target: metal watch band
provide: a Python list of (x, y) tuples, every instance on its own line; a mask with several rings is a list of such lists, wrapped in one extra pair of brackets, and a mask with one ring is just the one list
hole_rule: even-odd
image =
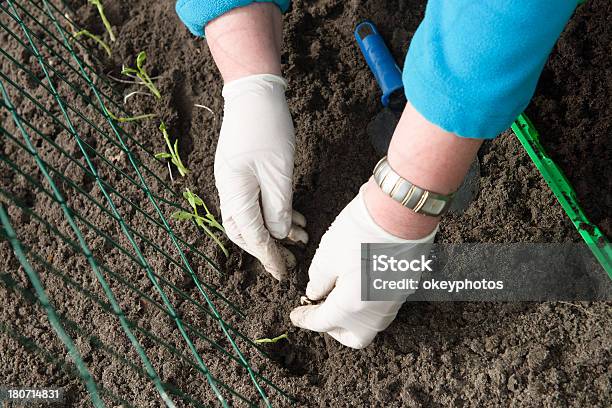
[(374, 179), (383, 192), (404, 206), (418, 213), (430, 216), (441, 216), (449, 207), (455, 194), (446, 195), (435, 193), (421, 188), (413, 184), (396, 173), (389, 164), (386, 155), (378, 163), (375, 167), (373, 173)]

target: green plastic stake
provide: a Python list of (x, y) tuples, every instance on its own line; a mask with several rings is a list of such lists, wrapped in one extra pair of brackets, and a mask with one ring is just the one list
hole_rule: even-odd
[(574, 189), (561, 170), (556, 164), (546, 153), (540, 142), (538, 133), (533, 125), (523, 112), (512, 125), (512, 129), (560, 203), (562, 207), (596, 258), (612, 280), (612, 247), (609, 241), (597, 226), (589, 221), (579, 204)]

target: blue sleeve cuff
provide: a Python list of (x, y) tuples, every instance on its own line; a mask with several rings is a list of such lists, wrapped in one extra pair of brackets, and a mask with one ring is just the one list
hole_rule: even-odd
[(407, 99), (426, 119), (444, 129), (464, 137), (487, 139), (493, 138), (508, 128), (530, 101), (545, 63), (556, 41), (575, 8), (576, 0), (545, 2), (538, 0), (485, 0), (475, 2), (471, 0), (429, 0), (424, 19), (414, 35), (404, 64), (403, 79)]
[(235, 8), (247, 6), (252, 3), (258, 2), (262, 3), (267, 2), (271, 2), (277, 5), (283, 13), (289, 8), (290, 0), (178, 0), (176, 4), (176, 11), (182, 22), (186, 25), (190, 32), (197, 36), (204, 36), (204, 28), (208, 22), (225, 13)]

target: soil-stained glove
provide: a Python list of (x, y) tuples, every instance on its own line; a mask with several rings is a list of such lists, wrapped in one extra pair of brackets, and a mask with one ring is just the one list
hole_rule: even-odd
[(294, 325), (302, 328), (320, 332), (325, 332), (344, 345), (357, 349), (363, 348), (370, 344), (377, 333), (385, 329), (394, 319), (405, 298), (401, 298), (396, 301), (361, 301), (361, 243), (397, 243), (397, 250), (402, 259), (415, 258), (422, 254), (427, 255), (429, 251), (429, 245), (416, 245), (412, 248), (410, 244), (429, 244), (433, 243), (437, 228), (428, 236), (419, 240), (405, 240), (394, 236), (386, 232), (375, 223), (368, 212), (363, 197), (364, 185), (359, 193), (338, 216), (324, 235), (316, 252), (309, 270), (309, 280), (306, 291), (307, 298), (314, 300), (327, 299), (321, 304), (298, 307), (291, 312), (290, 318)]
[(309, 238), (304, 230), (305, 220), (303, 216), (292, 209), (292, 179), (294, 163), (295, 138), (293, 125), (285, 97), (286, 82), (280, 76), (264, 74), (246, 77), (228, 83), (223, 87), (224, 104), (224, 116), (216, 152), (214, 169), (216, 185), (219, 192), (223, 224), (230, 239), (259, 260), (270, 274), (278, 280), (283, 280), (289, 267), (295, 266), (295, 259), (289, 250), (279, 245), (274, 238), (306, 243)]

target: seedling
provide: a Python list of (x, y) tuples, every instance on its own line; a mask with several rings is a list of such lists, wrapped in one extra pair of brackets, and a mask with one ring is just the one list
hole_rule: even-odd
[[(110, 79), (117, 82), (121, 83), (130, 84), (142, 85), (142, 83), (137, 77), (136, 79), (138, 80), (127, 80), (118, 78), (113, 76), (109, 73), (105, 75)], [(160, 78), (160, 76), (155, 76), (157, 77), (152, 77), (149, 79), (154, 80)]]
[(99, 37), (84, 29), (80, 31), (73, 34), (75, 38), (77, 38), (81, 36), (85, 36), (92, 39), (100, 45), (106, 52), (109, 57), (112, 56), (111, 48)]
[[(217, 244), (221, 249), (227, 258), (229, 255), (227, 250), (216, 235), (212, 232), (211, 227), (225, 233), (223, 226), (219, 223), (211, 213), (201, 198), (194, 193), (190, 191), (190, 188), (183, 192), (183, 197), (188, 201), (194, 213), (190, 213), (185, 211), (177, 211), (172, 214), (171, 217), (176, 220), (192, 220), (210, 236)], [(206, 213), (205, 216), (201, 216), (198, 211), (199, 206), (203, 206)]]
[(123, 66), (121, 73), (131, 78), (138, 79), (142, 82), (136, 82), (146, 86), (149, 90), (157, 99), (161, 99), (161, 95), (159, 91), (152, 81), (150, 76), (148, 74), (144, 69), (143, 66), (147, 56), (145, 51), (141, 51), (138, 55), (136, 59), (136, 68), (127, 67)]
[(189, 171), (184, 165), (180, 157), (178, 150), (178, 139), (174, 141), (174, 145), (171, 144), (169, 136), (166, 127), (165, 123), (162, 121), (159, 127), (163, 134), (169, 153), (163, 152), (155, 154), (155, 158), (160, 159), (169, 159), (175, 165), (179, 172), (181, 176), (185, 176)]
[(269, 343), (275, 343), (282, 339), (287, 339), (288, 341), (288, 334), (286, 333), (283, 334), (274, 338), (267, 338), (257, 339), (253, 341), (258, 344)]
[(90, 3), (96, 6), (101, 18), (104, 25), (110, 37), (111, 41), (115, 42), (116, 38), (113, 31), (109, 21), (108, 20), (105, 14), (103, 5), (102, 4), (101, 0), (89, 0), (89, 4)]
[(115, 115), (107, 108), (106, 110), (111, 118), (120, 123), (123, 123), (135, 121), (144, 120), (153, 118), (157, 116), (156, 114), (144, 114), (131, 117), (118, 117)]
[[(122, 83), (128, 84), (143, 85), (142, 81), (139, 80), (141, 79), (133, 80), (125, 80), (117, 78), (107, 73), (106, 76), (110, 79), (117, 82)], [(126, 103), (129, 98), (135, 95), (143, 95), (156, 98), (155, 97), (154, 95), (148, 92), (134, 91), (132, 91), (124, 96), (123, 102)], [(152, 77), (149, 79), (154, 80), (160, 77)]]

